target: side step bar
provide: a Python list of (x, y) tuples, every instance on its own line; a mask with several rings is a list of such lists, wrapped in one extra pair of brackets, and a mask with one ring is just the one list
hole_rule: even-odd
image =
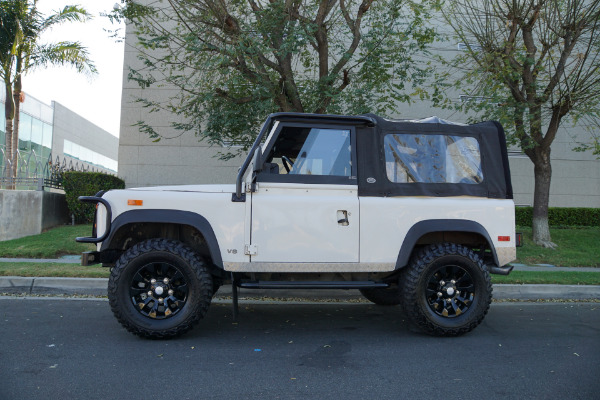
[(390, 284), (370, 281), (238, 281), (232, 273), (233, 316), (233, 320), (237, 321), (239, 311), (238, 304), (238, 288), (259, 289), (357, 289), (380, 288), (387, 288)]
[(237, 286), (241, 288), (256, 289), (356, 289), (379, 288), (386, 288), (390, 285), (386, 283), (379, 283), (371, 281), (242, 281), (237, 283)]

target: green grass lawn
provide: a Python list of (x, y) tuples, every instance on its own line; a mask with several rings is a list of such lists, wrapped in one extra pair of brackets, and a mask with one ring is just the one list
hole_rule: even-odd
[[(52, 277), (75, 277), (98, 278), (108, 278), (110, 273), (109, 268), (104, 268), (99, 265), (84, 267), (77, 264), (57, 263), (0, 263), (0, 276)], [(495, 284), (556, 284), (554, 283), (573, 285), (600, 285), (600, 272), (558, 271), (543, 272), (533, 271), (514, 271), (508, 276), (492, 275), (492, 282)]]
[[(516, 230), (524, 234), (524, 246), (517, 249), (517, 262), (530, 265), (539, 264), (550, 264), (558, 266), (576, 267), (580, 266), (595, 267), (600, 267), (600, 227), (563, 229), (551, 229), (552, 239), (558, 245), (558, 249), (545, 249), (533, 244), (531, 228), (525, 227), (520, 227)], [(78, 255), (85, 251), (94, 250), (94, 245), (74, 242), (76, 236), (89, 236), (92, 230), (91, 225), (76, 225), (74, 226), (62, 226), (47, 231), (41, 234), (7, 241), (0, 242), (0, 257), (21, 258), (55, 258), (65, 255)]]
[(561, 271), (513, 271), (510, 275), (506, 276), (498, 275), (491, 275), (493, 284), (554, 284), (577, 285), (600, 285), (600, 272)]
[[(534, 245), (531, 240), (531, 228), (520, 228), (517, 230), (524, 233), (524, 246), (517, 249), (518, 262), (526, 264), (550, 264), (560, 266), (577, 266), (600, 267), (600, 228), (567, 229), (551, 229), (553, 241), (559, 245), (557, 249), (544, 249)], [(74, 242), (76, 236), (89, 236), (91, 232), (91, 225), (75, 225), (55, 228), (41, 234), (8, 241), (0, 242), (0, 257), (19, 258), (55, 258), (65, 255), (77, 255), (84, 251), (95, 250), (95, 245)], [(98, 265), (83, 268), (77, 264), (39, 263), (0, 263), (0, 276), (11, 276), (88, 277), (109, 277), (109, 270)], [(514, 271), (508, 276), (491, 275), (493, 283), (532, 284), (546, 284), (550, 283), (600, 285), (600, 272), (556, 271)]]
[(70, 277), (93, 278), (108, 278), (110, 274), (109, 268), (105, 268), (100, 265), (88, 266), (85, 267), (78, 264), (68, 263), (10, 263), (0, 262), (0, 276), (46, 277)]
[(38, 235), (29, 236), (17, 239), (0, 242), (0, 257), (5, 258), (58, 258), (64, 255), (78, 255), (85, 251), (94, 250), (95, 246), (93, 244), (79, 243), (75, 242), (75, 237), (90, 236), (92, 231), (91, 225), (67, 225), (51, 229)]
[(600, 267), (600, 227), (594, 227), (562, 229), (551, 229), (551, 233), (552, 241), (559, 246), (555, 249), (547, 249), (534, 245), (532, 241), (532, 228), (518, 227), (517, 231), (523, 233), (524, 239), (524, 246), (517, 249), (517, 262), (530, 265), (541, 264), (549, 264), (557, 266), (574, 267)]

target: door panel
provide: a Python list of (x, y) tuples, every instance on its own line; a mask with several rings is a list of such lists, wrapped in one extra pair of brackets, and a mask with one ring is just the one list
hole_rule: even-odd
[(252, 221), (251, 244), (255, 246), (257, 254), (250, 257), (253, 262), (359, 262), (359, 205), (356, 185), (317, 185), (290, 183), (260, 183), (257, 191), (252, 194)]

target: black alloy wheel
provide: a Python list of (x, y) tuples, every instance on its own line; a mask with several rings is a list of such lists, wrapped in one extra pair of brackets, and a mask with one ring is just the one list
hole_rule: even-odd
[(416, 252), (403, 272), (400, 281), (403, 308), (408, 318), (425, 332), (438, 336), (457, 336), (471, 331), (482, 322), (489, 309), (492, 297), (492, 289), (490, 276), (486, 266), (477, 254), (466, 246), (452, 243), (431, 244)]
[(185, 307), (188, 296), (188, 283), (185, 277), (175, 265), (167, 262), (150, 262), (144, 265), (134, 274), (129, 290), (131, 300), (141, 314), (147, 317), (157, 319), (162, 319), (169, 318), (175, 315)]
[(450, 318), (455, 318), (467, 312), (472, 304), (475, 297), (475, 288), (473, 279), (467, 270), (459, 265), (445, 265), (433, 272), (427, 282), (427, 286), (425, 295), (427, 303), (432, 311), (439, 316)]
[(188, 331), (204, 317), (211, 302), (213, 291), (213, 280), (207, 266), (191, 248), (181, 242), (165, 239), (150, 239), (135, 245), (122, 254), (112, 271), (109, 279), (108, 294), (110, 306), (117, 319), (128, 331), (146, 338), (160, 339), (178, 336)]

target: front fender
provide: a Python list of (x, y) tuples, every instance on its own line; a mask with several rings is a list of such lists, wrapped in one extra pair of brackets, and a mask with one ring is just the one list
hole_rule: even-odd
[(223, 263), (219, 246), (214, 232), (209, 222), (201, 215), (189, 211), (154, 209), (144, 209), (142, 210), (133, 210), (124, 212), (115, 218), (110, 225), (109, 232), (101, 246), (101, 251), (108, 250), (115, 235), (119, 230), (123, 226), (134, 223), (166, 223), (192, 226), (202, 234), (207, 244), (213, 264), (223, 269)]

